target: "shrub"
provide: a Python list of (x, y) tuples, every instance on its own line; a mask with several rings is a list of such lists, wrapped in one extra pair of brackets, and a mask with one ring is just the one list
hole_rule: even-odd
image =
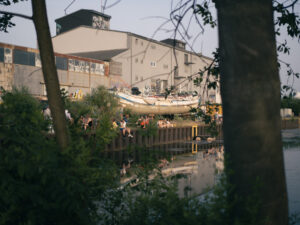
[(295, 116), (298, 116), (300, 112), (300, 99), (288, 98), (283, 98), (281, 101), (281, 108), (291, 108)]
[(101, 195), (105, 189), (111, 187), (115, 184), (116, 176), (116, 170), (100, 158), (94, 153), (93, 149), (89, 149), (86, 143), (81, 139), (73, 140), (71, 146), (65, 152), (61, 152), (52, 137), (49, 137), (48, 132), (49, 121), (44, 119), (39, 102), (29, 95), (26, 90), (19, 91), (15, 89), (11, 92), (6, 92), (2, 95), (3, 102), (0, 106), (0, 191), (0, 224), (41, 224), (45, 225), (50, 224), (96, 224), (97, 218), (97, 201), (101, 200)]

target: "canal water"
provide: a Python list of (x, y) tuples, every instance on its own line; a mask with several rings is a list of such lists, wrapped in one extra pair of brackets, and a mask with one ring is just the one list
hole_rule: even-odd
[[(135, 148), (129, 148), (128, 151), (116, 152), (112, 152), (107, 156), (116, 161), (121, 165), (129, 159), (135, 162), (140, 162), (141, 160), (149, 158), (149, 156), (156, 156), (156, 159), (172, 159), (171, 163), (164, 165), (162, 172), (166, 175), (170, 175), (179, 173), (186, 175), (186, 179), (179, 180), (179, 193), (182, 197), (186, 193), (189, 195), (200, 194), (214, 186), (218, 180), (224, 168), (224, 149), (221, 142), (209, 143), (198, 142), (198, 145), (191, 141), (192, 142), (176, 143), (153, 147), (147, 149), (143, 148), (138, 150)], [(289, 205), (290, 214), (295, 213), (300, 213), (300, 129), (295, 129), (291, 130), (282, 130), (284, 159)], [(185, 191), (187, 186), (191, 188), (188, 192)], [(300, 221), (296, 224), (300, 225)]]
[[(290, 213), (300, 212), (300, 129), (294, 129), (292, 130), (286, 130), (282, 131), (283, 142), (284, 146), (284, 152), (285, 170), (287, 186), (289, 203), (289, 207)], [(300, 225), (300, 222), (296, 223)]]
[[(187, 178), (179, 181), (179, 191), (180, 195), (183, 195), (186, 186), (190, 186), (191, 190), (188, 194), (197, 194), (201, 193), (215, 185), (222, 170), (223, 172), (224, 164), (223, 146), (216, 146), (205, 150), (203, 149), (193, 153), (189, 152), (184, 154), (176, 155), (174, 161), (164, 169), (170, 174), (179, 173), (183, 173), (187, 175)], [(290, 214), (300, 212), (300, 129), (295, 129), (291, 130), (286, 130), (282, 131), (284, 155), (285, 170), (289, 203), (289, 208)], [(296, 223), (300, 225), (300, 222)]]

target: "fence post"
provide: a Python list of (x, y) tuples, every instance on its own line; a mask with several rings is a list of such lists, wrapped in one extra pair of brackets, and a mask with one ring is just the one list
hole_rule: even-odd
[(192, 127), (192, 136), (191, 134), (192, 137), (190, 138), (194, 139), (194, 137), (198, 135), (198, 127), (199, 126), (195, 125), (193, 126)]

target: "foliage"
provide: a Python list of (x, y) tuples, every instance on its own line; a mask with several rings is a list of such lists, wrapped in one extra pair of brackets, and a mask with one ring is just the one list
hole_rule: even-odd
[(149, 160), (136, 169), (136, 177), (119, 189), (112, 189), (105, 193), (104, 201), (100, 204), (101, 224), (114, 224), (118, 225), (133, 224), (146, 225), (155, 224), (159, 225), (170, 224), (187, 224), (210, 225), (215, 225), (219, 224), (228, 225), (264, 224), (265, 221), (261, 221), (257, 215), (258, 210), (261, 205), (256, 194), (259, 186), (258, 183), (253, 185), (253, 193), (250, 193), (245, 200), (246, 210), (246, 214), (242, 221), (233, 221), (230, 216), (229, 212), (235, 209), (238, 198), (231, 200), (228, 197), (228, 192), (233, 191), (234, 187), (227, 183), (225, 173), (221, 176), (216, 186), (211, 190), (199, 196), (194, 195), (190, 197), (186, 196), (180, 198), (178, 195), (178, 180), (187, 178), (180, 174), (167, 177), (163, 176), (161, 170), (156, 168), (152, 162), (154, 161)]
[[(114, 95), (110, 93), (102, 86), (92, 90), (92, 93), (85, 96), (83, 100), (79, 101), (71, 101), (64, 98), (66, 107), (69, 111), (74, 121), (70, 127), (72, 135), (78, 137), (82, 136), (86, 136), (90, 148), (92, 148), (97, 152), (104, 149), (105, 145), (109, 143), (117, 134), (115, 129), (113, 129), (112, 124), (112, 120), (117, 110), (118, 102)], [(86, 130), (82, 130), (83, 124), (82, 117), (91, 117), (93, 120), (93, 127)]]
[(152, 136), (156, 136), (158, 131), (157, 122), (154, 120), (149, 120), (149, 124), (147, 124), (145, 128), (141, 128), (141, 126), (138, 130), (139, 132), (142, 136), (146, 136), (148, 137)]
[[(217, 137), (219, 133), (217, 127), (217, 122), (214, 118), (212, 110), (213, 110), (213, 108), (208, 106), (212, 106), (214, 104), (210, 104), (208, 101), (205, 106), (205, 110), (201, 107), (196, 108), (192, 108), (190, 112), (195, 114), (197, 116), (195, 117), (201, 118), (202, 121), (207, 125), (205, 129), (212, 137)], [(217, 108), (216, 109), (217, 111)]]
[(114, 186), (117, 175), (116, 170), (109, 164), (105, 162), (95, 153), (94, 149), (89, 148), (84, 139), (73, 137), (72, 144), (66, 151), (61, 152), (48, 131), (50, 121), (44, 119), (39, 102), (29, 95), (27, 91), (23, 90), (19, 91), (14, 89), (12, 92), (4, 92), (2, 97), (3, 102), (0, 106), (0, 174), (1, 178), (0, 183), (0, 224), (92, 224), (96, 223), (97, 217), (96, 202), (101, 199), (101, 195), (105, 189)]
[(174, 120), (177, 121), (183, 121), (183, 118), (176, 114), (175, 116), (174, 114)]
[[(286, 27), (287, 34), (291, 37), (293, 38), (295, 37), (299, 39), (300, 37), (300, 29), (299, 27), (300, 23), (300, 19), (299, 15), (294, 12), (294, 5), (292, 4), (288, 6), (283, 4), (276, 1), (274, 1), (273, 8), (274, 12), (276, 12), (278, 16), (277, 16), (274, 24), (279, 26), (276, 33), (278, 35), (280, 35), (280, 27)], [(294, 4), (297, 2), (295, 0)], [(289, 9), (292, 8), (292, 10)]]
[(300, 99), (291, 98), (287, 97), (289, 98), (285, 98), (281, 99), (281, 108), (291, 108), (295, 116), (298, 116), (300, 112)]
[(110, 93), (106, 90), (104, 86), (99, 86), (98, 88), (94, 89), (93, 89), (91, 94), (87, 94), (84, 98), (84, 100), (86, 103), (90, 108), (91, 115), (93, 118), (97, 118), (100, 114), (104, 113), (108, 113), (112, 115), (114, 115), (116, 112), (118, 104), (118, 102), (114, 95)]
[[(12, 27), (15, 26), (15, 23), (11, 22), (11, 20), (13, 17), (13, 15), (9, 13), (0, 13), (1, 14), (2, 14), (0, 18), (0, 32), (2, 31), (7, 33), (8, 32), (7, 29)], [(25, 0), (0, 0), (0, 5), (6, 6), (10, 6), (13, 3), (17, 3), (21, 1), (27, 1)]]
[(205, 25), (209, 24), (213, 29), (217, 24), (216, 20), (214, 19), (211, 12), (209, 8), (209, 4), (207, 0), (203, 1), (203, 4), (198, 4), (196, 5), (196, 9), (194, 11), (195, 15), (196, 14), (202, 15), (201, 16), (203, 20), (203, 24)]

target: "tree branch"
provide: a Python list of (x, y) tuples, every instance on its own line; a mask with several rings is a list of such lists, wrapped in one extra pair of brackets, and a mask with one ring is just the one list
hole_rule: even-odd
[(11, 12), (4, 11), (0, 10), (0, 14), (4, 14), (9, 15), (20, 17), (26, 19), (33, 20), (33, 17), (31, 16), (29, 16), (22, 14)]
[(293, 9), (294, 5), (298, 2), (298, 0), (294, 0), (291, 4), (288, 5), (283, 7), (285, 9), (292, 7)]

